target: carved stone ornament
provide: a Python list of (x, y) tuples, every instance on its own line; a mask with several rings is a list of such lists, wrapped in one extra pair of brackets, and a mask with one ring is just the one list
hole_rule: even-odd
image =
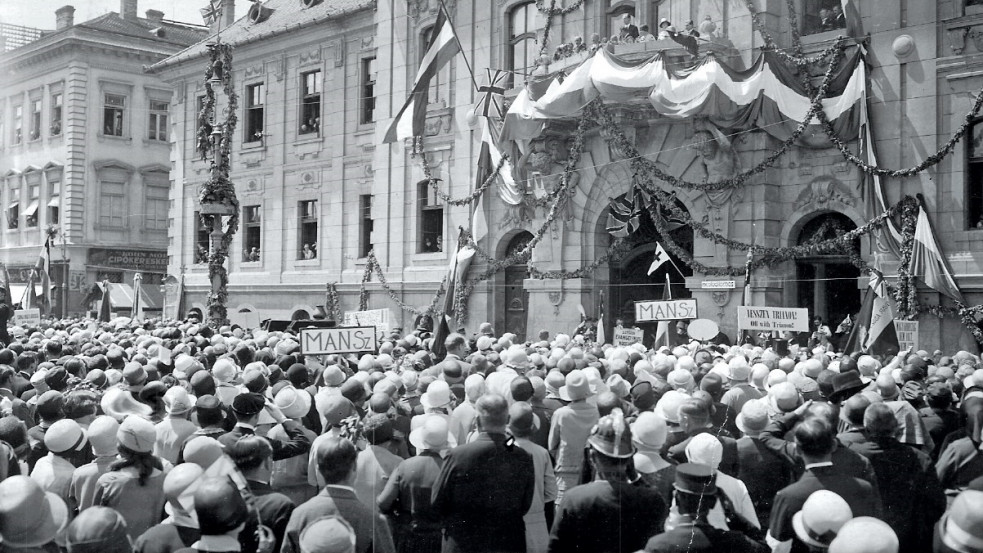
[(425, 136), (435, 136), (442, 133), (447, 133), (451, 131), (452, 115), (449, 113), (433, 116), (426, 119), (424, 128)]
[(978, 52), (983, 52), (983, 29), (975, 27), (967, 33), (973, 41), (976, 48)]
[[(436, 14), (440, 4), (440, 0), (407, 0), (407, 13), (409, 17), (415, 20), (419, 19), (421, 15), (431, 15)], [(457, 0), (443, 0), (446, 8), (450, 15), (454, 14)]]
[(827, 208), (831, 202), (837, 202), (849, 206), (854, 206), (856, 202), (856, 198), (838, 181), (827, 177), (819, 177), (807, 186), (800, 194), (794, 205), (797, 210), (809, 206), (816, 208)]
[(563, 294), (562, 290), (555, 291), (548, 291), (548, 298), (551, 304), (554, 308), (554, 316), (559, 316), (559, 310), (561, 303), (562, 305)]
[(731, 294), (731, 290), (727, 290), (716, 290), (711, 293), (711, 298), (714, 304), (719, 307), (725, 307), (730, 300)]

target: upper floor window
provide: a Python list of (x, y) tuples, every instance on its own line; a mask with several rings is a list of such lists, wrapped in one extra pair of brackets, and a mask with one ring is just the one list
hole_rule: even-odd
[(16, 105), (13, 109), (13, 144), (21, 144), (23, 141), (23, 105)]
[(102, 181), (100, 186), (99, 209), (99, 221), (101, 226), (120, 228), (125, 226), (126, 217), (125, 200), (124, 190), (125, 186), (123, 182), (112, 182)]
[(243, 261), (248, 262), (260, 262), (261, 233), (261, 206), (255, 205), (243, 207), (244, 233), (243, 242), (244, 246), (243, 253)]
[[(531, 67), (538, 54), (536, 39), (535, 15), (537, 11), (534, 2), (529, 2), (515, 7), (511, 12), (509, 18), (509, 40), (508, 44), (509, 52), (508, 61), (511, 69), (517, 72), (524, 72)], [(513, 87), (515, 83), (513, 74)]]
[(371, 57), (362, 59), (361, 75), (360, 106), (360, 124), (368, 124), (374, 121), (375, 98), (376, 70), (376, 57)]
[(51, 95), (50, 132), (51, 136), (57, 136), (61, 134), (62, 130), (63, 97), (63, 93), (55, 93)]
[(60, 203), (61, 181), (53, 178), (49, 175), (48, 182), (49, 187), (47, 209), (48, 207), (48, 221), (50, 224), (57, 225), (60, 219)]
[(429, 181), (421, 181), (418, 186), (419, 209), (418, 213), (419, 227), (419, 246), (418, 250), (421, 254), (442, 251), (443, 218), (443, 205), (437, 197), (435, 191)]
[(372, 248), (371, 234), (373, 230), (372, 207), (372, 195), (367, 194), (359, 196), (359, 257), (367, 257)]
[(41, 135), (42, 105), (41, 98), (32, 99), (30, 103), (31, 107), (30, 134), (30, 140), (38, 140)]
[(148, 139), (154, 141), (168, 141), (167, 127), (169, 103), (165, 102), (152, 100), (149, 102)]
[(983, 119), (978, 119), (971, 128), (970, 135), (971, 139), (967, 141), (967, 170), (965, 179), (966, 197), (966, 215), (968, 228), (983, 230)]
[(168, 196), (169, 190), (167, 186), (153, 185), (146, 185), (146, 211), (145, 228), (151, 230), (167, 230), (168, 216), (169, 200)]
[(245, 134), (244, 141), (248, 143), (262, 140), (264, 133), (264, 90), (265, 88), (263, 83), (257, 83), (246, 87), (246, 115)]
[(103, 123), (103, 135), (121, 137), (125, 134), (123, 128), (126, 103), (126, 96), (120, 94), (104, 93)]
[(23, 213), (25, 218), (25, 226), (31, 228), (38, 227), (39, 223), (38, 212), (40, 197), (40, 184), (36, 184), (29, 186), (30, 201)]
[(298, 203), (299, 221), (298, 220), (300, 250), (298, 253), (298, 259), (313, 259), (317, 258), (318, 250), (318, 231), (317, 204), (316, 200), (305, 200)]
[(846, 28), (846, 23), (840, 0), (802, 0), (801, 7), (801, 34), (806, 35)]
[(194, 214), (195, 234), (194, 233), (195, 240), (194, 263), (199, 264), (204, 263), (208, 263), (209, 257), (211, 222), (211, 215), (202, 216), (197, 210)]
[(320, 128), (322, 83), (321, 74), (320, 70), (301, 73), (301, 84), (302, 88), (300, 121), (299, 134), (319, 133)]

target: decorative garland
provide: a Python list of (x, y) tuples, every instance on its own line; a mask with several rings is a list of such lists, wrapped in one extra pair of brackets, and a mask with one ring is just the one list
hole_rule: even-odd
[(789, 54), (779, 46), (776, 40), (767, 30), (752, 0), (744, 0), (752, 19), (752, 24), (761, 35), (767, 49), (771, 50), (787, 61), (799, 67), (803, 67), (813, 64), (819, 64), (836, 51), (841, 49), (841, 45), (850, 38), (842, 35), (836, 37), (834, 44), (815, 56), (809, 57), (802, 55), (801, 43), (798, 31), (798, 24), (797, 15), (792, 0), (786, 0), (789, 10), (789, 20), (792, 30), (793, 46), (795, 54)]
[(902, 224), (901, 228), (902, 240), (900, 247), (900, 264), (898, 270), (898, 284), (895, 294), (895, 300), (897, 305), (899, 318), (910, 319), (916, 315), (918, 309), (917, 304), (915, 276), (910, 272), (910, 266), (914, 244), (914, 237), (919, 206), (917, 201), (907, 203), (902, 212)]
[[(553, 16), (556, 11), (556, 7), (557, 0), (551, 0), (551, 2), (543, 32), (543, 37), (540, 51), (539, 53), (540, 57), (548, 55), (547, 48), (548, 50), (549, 36), (551, 31)], [(537, 0), (537, 8), (539, 8), (543, 0)]]
[[(371, 279), (372, 271), (373, 269), (371, 261), (367, 261), (363, 273), (360, 284), (359, 293), (359, 298), (358, 311), (366, 311), (368, 302), (368, 292), (366, 285)], [(374, 249), (370, 249), (368, 256), (370, 260), (375, 258)]]
[(573, 12), (580, 8), (583, 4), (585, 0), (575, 0), (575, 2), (568, 7), (557, 9), (555, 6), (557, 0), (552, 0), (550, 8), (546, 9), (544, 0), (536, 0), (536, 6), (538, 10), (549, 18), (556, 16), (563, 16)]
[(329, 319), (338, 322), (342, 321), (342, 315), (340, 299), (337, 289), (337, 282), (330, 282), (327, 283), (325, 311)]
[(628, 238), (620, 238), (611, 244), (605, 254), (599, 257), (589, 264), (572, 271), (541, 271), (537, 269), (529, 262), (527, 267), (530, 277), (541, 280), (548, 279), (558, 279), (563, 280), (570, 279), (585, 278), (589, 276), (599, 267), (613, 260), (621, 260), (632, 248), (632, 244)]
[(381, 285), (394, 303), (404, 311), (411, 313), (418, 316), (425, 315), (432, 315), (436, 313), (438, 300), (446, 292), (447, 279), (447, 275), (445, 275), (429, 305), (426, 309), (420, 310), (406, 304), (402, 301), (391, 287), (387, 281), (384, 273), (373, 251), (369, 251), (367, 262), (377, 277)]
[[(232, 80), (232, 48), (229, 44), (218, 43), (209, 45), (211, 63), (205, 69), (206, 90), (211, 96), (211, 102), (207, 100), (199, 117), (199, 139), (205, 129), (209, 129), (209, 139), (214, 130), (208, 122), (214, 120), (215, 97), (210, 82), (215, 70), (219, 69), (224, 94), (229, 98), (225, 111), (226, 121), (222, 126), (217, 145), (201, 151), (204, 157), (211, 150), (215, 150), (212, 158), (210, 179), (203, 184), (199, 192), (200, 204), (219, 204), (230, 208), (231, 214), (226, 229), (217, 245), (208, 257), (209, 282), (218, 282), (217, 290), (210, 292), (207, 298), (208, 315), (210, 323), (216, 327), (226, 323), (228, 319), (226, 304), (228, 300), (228, 272), (225, 266), (233, 238), (239, 227), (239, 204), (234, 186), (230, 179), (230, 156), (234, 133), (237, 123), (238, 98)], [(203, 120), (207, 126), (201, 126)]]
[(508, 160), (508, 155), (504, 153), (492, 172), (479, 187), (476, 188), (472, 193), (465, 197), (457, 199), (453, 199), (439, 188), (440, 179), (433, 177), (432, 170), (426, 156), (421, 155), (421, 162), (425, 180), (427, 180), (437, 196), (440, 200), (449, 205), (458, 206), (469, 205), (476, 201), (494, 182), (496, 178), (500, 175), (501, 171)]

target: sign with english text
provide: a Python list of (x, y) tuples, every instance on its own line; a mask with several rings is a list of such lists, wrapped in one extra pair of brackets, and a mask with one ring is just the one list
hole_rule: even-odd
[(779, 331), (808, 332), (809, 328), (808, 308), (800, 308), (763, 307), (753, 306), (738, 306), (738, 328), (742, 330)]
[(301, 350), (304, 355), (313, 355), (366, 352), (376, 351), (378, 347), (375, 326), (359, 326), (357, 327), (316, 328), (301, 329), (300, 338)]
[(635, 301), (635, 322), (660, 321), (690, 319), (694, 319), (698, 317), (697, 312), (697, 301), (694, 299), (682, 299), (678, 300), (656, 301)]

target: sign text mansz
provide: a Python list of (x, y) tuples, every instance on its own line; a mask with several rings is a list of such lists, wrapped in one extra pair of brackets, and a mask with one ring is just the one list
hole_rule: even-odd
[(639, 301), (635, 302), (635, 322), (678, 320), (683, 319), (693, 319), (697, 318), (697, 303), (695, 299), (683, 299), (679, 300), (657, 301)]
[(376, 328), (371, 326), (356, 327), (319, 328), (303, 329), (300, 334), (301, 350), (304, 355), (369, 352), (377, 350)]

